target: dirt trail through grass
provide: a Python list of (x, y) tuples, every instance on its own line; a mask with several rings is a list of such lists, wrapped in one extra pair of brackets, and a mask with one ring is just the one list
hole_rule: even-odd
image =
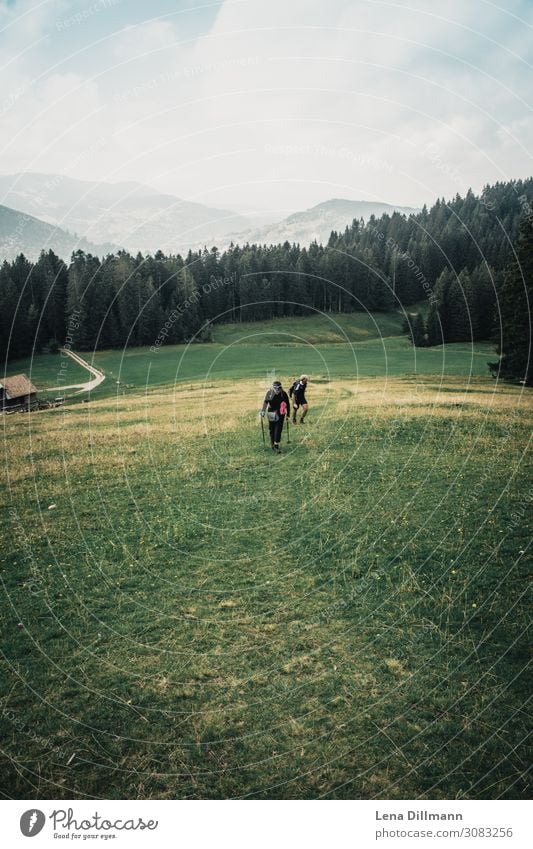
[(61, 353), (67, 355), (77, 363), (90, 372), (92, 379), (84, 383), (74, 384), (63, 386), (48, 388), (47, 392), (61, 391), (75, 389), (79, 390), (76, 394), (83, 392), (87, 392), (92, 390), (99, 386), (105, 379), (105, 374), (101, 371), (90, 365), (87, 361), (71, 350), (62, 348)]

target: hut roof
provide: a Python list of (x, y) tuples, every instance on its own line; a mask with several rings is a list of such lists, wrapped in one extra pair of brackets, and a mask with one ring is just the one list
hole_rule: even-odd
[(30, 380), (24, 374), (20, 374), (0, 379), (0, 389), (3, 388), (5, 390), (7, 399), (13, 399), (38, 392), (36, 388)]

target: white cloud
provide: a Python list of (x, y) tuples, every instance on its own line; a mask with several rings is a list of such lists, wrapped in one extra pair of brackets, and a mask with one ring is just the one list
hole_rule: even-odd
[(117, 62), (131, 61), (137, 59), (142, 59), (145, 54), (163, 48), (170, 47), (176, 43), (177, 37), (174, 25), (169, 21), (150, 21), (144, 24), (128, 26), (116, 33), (113, 38), (110, 53)]
[[(419, 3), (419, 11), (387, 2), (331, 0), (309, 4), (308, 0), (248, 0), (238, 3), (226, 0), (208, 34), (192, 44), (183, 37), (179, 19), (154, 20), (134, 27), (124, 26), (96, 52), (95, 80), (63, 67), (12, 104), (2, 135), (5, 141), (20, 128), (31, 124), (31, 137), (7, 149), (3, 169), (24, 170), (41, 149), (39, 171), (60, 169), (62, 149), (74, 158), (76, 146), (107, 134), (110, 143), (84, 159), (80, 176), (140, 179), (181, 195), (217, 204), (297, 208), (334, 196), (377, 198), (413, 205), (493, 180), (532, 173), (531, 159), (523, 148), (533, 141), (533, 120), (518, 98), (528, 99), (532, 71), (508, 52), (528, 55), (527, 27), (483, 0)], [(13, 89), (28, 77), (28, 56), (12, 69)], [(280, 143), (300, 151), (299, 155), (280, 152)], [(42, 155), (42, 150), (67, 130), (60, 142)], [(367, 166), (371, 159), (382, 162), (381, 168)], [(427, 155), (428, 145), (440, 154)], [(150, 11), (157, 16), (157, 2)]]

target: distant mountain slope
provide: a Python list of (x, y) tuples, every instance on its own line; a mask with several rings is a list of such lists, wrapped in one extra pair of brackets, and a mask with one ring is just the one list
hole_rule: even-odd
[(71, 233), (77, 233), (91, 243), (113, 243), (132, 252), (157, 252), (186, 254), (189, 249), (215, 246), (224, 249), (232, 242), (269, 243), (298, 242), (305, 246), (314, 240), (327, 244), (332, 230), (343, 232), (354, 220), (398, 211), (408, 214), (417, 212), (413, 208), (373, 202), (342, 199), (331, 199), (306, 210), (297, 212), (276, 223), (253, 227), (253, 219), (225, 209), (218, 209), (159, 192), (138, 182), (109, 183), (79, 180), (61, 175), (33, 173), (12, 175), (0, 175), (0, 203)]
[(76, 232), (95, 242), (111, 240), (133, 252), (155, 252), (159, 250), (169, 253), (185, 252), (189, 249), (218, 243), (227, 236), (250, 227), (250, 220), (234, 212), (184, 200), (169, 194), (164, 194), (142, 184), (134, 182), (107, 183), (83, 181), (60, 175), (28, 173), (0, 177), (0, 202), (56, 225)]
[(276, 244), (286, 240), (306, 245), (315, 240), (320, 243), (327, 244), (332, 230), (343, 232), (345, 228), (351, 224), (353, 220), (361, 218), (368, 220), (372, 214), (378, 217), (385, 213), (391, 214), (398, 211), (407, 215), (418, 212), (416, 208), (396, 206), (390, 204), (342, 199), (331, 199), (304, 211), (295, 213), (277, 223), (239, 234), (235, 240), (241, 242)]
[(116, 250), (116, 246), (108, 243), (99, 245), (93, 244), (85, 239), (79, 239), (76, 235), (19, 211), (0, 205), (0, 261), (11, 260), (21, 253), (31, 260), (37, 259), (42, 248), (47, 250), (51, 248), (55, 253), (66, 261), (70, 260), (71, 253), (79, 249), (101, 256)]

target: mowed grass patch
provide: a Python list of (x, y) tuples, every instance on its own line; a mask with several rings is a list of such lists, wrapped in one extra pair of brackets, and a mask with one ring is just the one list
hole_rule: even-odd
[[(128, 394), (139, 389), (146, 391), (169, 385), (201, 382), (208, 386), (221, 380), (263, 379), (273, 374), (287, 384), (302, 373), (310, 374), (315, 380), (354, 379), (370, 377), (396, 377), (404, 375), (446, 377), (456, 375), (468, 379), (488, 376), (487, 362), (498, 359), (488, 343), (477, 343), (471, 347), (454, 344), (425, 349), (414, 349), (405, 337), (372, 338), (358, 342), (326, 344), (305, 343), (252, 344), (244, 335), (226, 345), (206, 344), (161, 347), (156, 353), (147, 348), (131, 349), (125, 352), (114, 351), (98, 352), (94, 355), (94, 365), (105, 372), (108, 379), (95, 390), (93, 397)], [(256, 331), (268, 337), (270, 322), (262, 330), (258, 323)]]
[[(45, 391), (73, 384), (82, 384), (91, 379), (90, 373), (70, 357), (62, 353), (54, 354), (38, 354), (34, 356), (10, 361), (8, 367), (4, 366), (5, 376), (11, 376), (17, 374), (26, 374), (32, 381), (39, 391)], [(62, 394), (60, 390), (53, 394)]]
[(263, 448), (257, 412), (264, 389), (264, 380), (201, 382), (6, 420), (5, 538), (1, 560), (4, 697), (0, 717), (5, 742), (1, 786), (11, 797), (212, 798), (242, 797), (311, 798), (517, 798), (527, 794), (526, 578), (529, 535), (526, 520), (530, 474), (525, 453), (531, 429), (531, 402), (521, 390), (478, 379), (426, 377), (312, 383), (308, 425), (292, 427), (281, 458)]
[(291, 344), (308, 344), (312, 345), (366, 341), (370, 339), (402, 335), (404, 315), (399, 310), (390, 313), (377, 312), (333, 313), (335, 314), (319, 313), (303, 316), (280, 318), (269, 321), (216, 324), (212, 327), (213, 342), (224, 345), (239, 343), (262, 345)]
[[(455, 375), (466, 382), (489, 375), (487, 363), (498, 359), (489, 343), (451, 344), (427, 349), (413, 348), (402, 333), (402, 312), (364, 313), (318, 315), (261, 322), (224, 324), (213, 326), (215, 343), (136, 348), (78, 353), (107, 375), (105, 381), (91, 393), (91, 399), (137, 396), (140, 391), (148, 393), (175, 385), (181, 389), (186, 384), (211, 386), (222, 380), (265, 379), (265, 375), (274, 375), (288, 384), (302, 373), (309, 373), (315, 381), (409, 375), (422, 378), (432, 376), (437, 380)], [(14, 361), (10, 365), (9, 373), (26, 372), (36, 385), (42, 397), (49, 397), (48, 388), (86, 382), (90, 374), (68, 357), (57, 355), (39, 355), (31, 359)], [(67, 390), (70, 404), (80, 404), (88, 396)]]

